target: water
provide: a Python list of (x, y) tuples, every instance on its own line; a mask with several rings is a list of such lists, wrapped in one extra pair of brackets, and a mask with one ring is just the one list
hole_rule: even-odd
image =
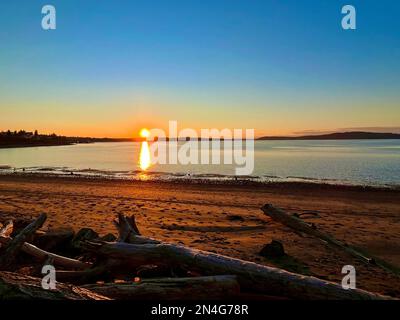
[[(380, 185), (391, 185), (400, 186), (400, 140), (333, 140), (331, 141), (256, 141), (254, 153), (255, 168), (251, 176), (246, 178), (258, 181), (303, 181), (345, 184)], [(160, 179), (205, 179), (231, 179), (235, 172), (235, 165), (153, 165), (144, 173), (140, 169), (139, 165), (140, 143), (106, 143), (84, 144), (65, 146), (0, 149), (0, 172), (7, 173), (17, 168), (17, 171), (68, 174), (72, 171), (76, 174), (93, 175), (99, 175), (119, 178)]]

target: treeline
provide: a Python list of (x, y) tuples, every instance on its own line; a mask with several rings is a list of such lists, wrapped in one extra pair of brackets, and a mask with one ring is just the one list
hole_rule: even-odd
[(82, 143), (105, 142), (112, 142), (129, 141), (129, 139), (119, 139), (101, 138), (79, 137), (74, 137), (60, 136), (54, 133), (52, 134), (41, 134), (36, 130), (33, 132), (29, 132), (24, 130), (14, 131), (9, 130), (0, 132), (0, 147), (17, 147), (40, 146), (45, 146), (68, 145)]

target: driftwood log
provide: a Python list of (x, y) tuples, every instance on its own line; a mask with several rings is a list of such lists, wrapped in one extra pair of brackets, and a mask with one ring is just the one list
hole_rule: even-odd
[[(82, 270), (89, 269), (92, 265), (89, 263), (66, 257), (51, 253), (41, 249), (29, 243), (24, 243), (21, 249), (21, 251), (38, 259), (44, 261), (49, 258), (53, 258), (54, 265), (66, 268)], [(10, 241), (10, 239), (0, 237), (0, 244), (7, 245)]]
[(27, 276), (11, 272), (0, 271), (0, 300), (31, 299), (36, 300), (40, 299), (49, 300), (110, 300), (110, 298), (101, 295), (84, 288), (82, 288), (57, 282), (55, 290), (46, 290), (42, 288), (41, 283), (42, 279), (38, 278)]
[(212, 253), (167, 243), (157, 244), (145, 244), (141, 245), (122, 243), (87, 243), (85, 248), (97, 255), (120, 260), (122, 266), (134, 268), (141, 265), (162, 263), (173, 265), (180, 265), (207, 275), (216, 275), (231, 274), (236, 275), (242, 289), (263, 294), (300, 299), (384, 299), (383, 296), (357, 289), (353, 290), (346, 290), (337, 284), (312, 277), (291, 273), (283, 270)]
[(54, 262), (54, 265), (66, 268), (74, 269), (83, 270), (91, 268), (91, 264), (87, 262), (83, 262), (78, 260), (62, 256), (45, 251), (29, 243), (25, 243), (22, 249), (24, 252), (39, 259), (43, 259), (47, 256), (48, 258), (52, 258)]
[(37, 219), (27, 226), (13, 239), (8, 243), (3, 254), (1, 255), (0, 260), (0, 270), (5, 270), (9, 268), (13, 264), (18, 253), (21, 248), (24, 244), (33, 234), (37, 230), (43, 225), (47, 218), (46, 214), (42, 213)]
[(184, 246), (166, 243), (138, 235), (133, 226), (134, 221), (119, 214), (119, 220), (116, 224), (120, 233), (120, 238), (124, 239), (123, 235), (129, 235), (125, 239), (130, 243), (123, 243), (87, 242), (84, 247), (96, 255), (113, 259), (125, 267), (136, 268), (141, 265), (162, 263), (174, 266), (182, 266), (205, 275), (236, 275), (242, 290), (262, 294), (299, 299), (383, 299), (387, 297), (357, 289), (345, 290), (338, 284), (307, 276), (292, 273), (279, 269), (204, 251), (189, 248)]
[(41, 279), (0, 271), (0, 298), (67, 299), (96, 299), (103, 300), (107, 297), (122, 299), (201, 299), (218, 299), (249, 294), (258, 297), (281, 297), (297, 299), (359, 299), (364, 300), (389, 298), (380, 295), (357, 289), (345, 290), (338, 284), (307, 276), (291, 273), (283, 270), (213, 253), (189, 248), (184, 246), (167, 243), (141, 235), (133, 216), (129, 218), (120, 214), (115, 222), (119, 233), (119, 242), (106, 242), (97, 240), (82, 242), (80, 248), (90, 252), (98, 260), (95, 265), (56, 255), (38, 248), (27, 242), (33, 233), (43, 225), (46, 216), (42, 215), (26, 227), (13, 238), (10, 237), (13, 227), (12, 222), (0, 229), (0, 242), (1, 246), (0, 268), (9, 268), (14, 262), (19, 251), (23, 251), (45, 262), (65, 267), (69, 270), (57, 270), (56, 277), (58, 281), (73, 283), (92, 283), (100, 277), (107, 281), (113, 280), (119, 274), (125, 278), (129, 275), (133, 276), (138, 267), (148, 265), (163, 265), (178, 269), (190, 270), (207, 277), (149, 279), (131, 283), (114, 283), (86, 285), (82, 288), (57, 282), (57, 290), (44, 290), (41, 286)]
[[(38, 259), (44, 261), (50, 258), (54, 260), (54, 265), (71, 269), (75, 269), (82, 270), (90, 268), (91, 264), (74, 259), (66, 257), (51, 253), (47, 251), (41, 249), (25, 241), (20, 248), (21, 251)], [(13, 225), (10, 221), (5, 227), (0, 230), (0, 244), (4, 247), (8, 248), (13, 240), (10, 236), (13, 230)]]
[(288, 214), (280, 208), (277, 208), (270, 204), (266, 204), (261, 209), (265, 214), (274, 220), (290, 228), (297, 233), (301, 233), (313, 236), (321, 240), (334, 248), (339, 249), (347, 253), (365, 263), (376, 265), (387, 271), (399, 276), (400, 276), (400, 269), (376, 257), (374, 257), (364, 252), (338, 240), (331, 236), (319, 230), (313, 225), (307, 223), (301, 219)]
[(165, 278), (143, 279), (139, 282), (135, 282), (118, 284), (114, 283), (85, 285), (81, 287), (114, 299), (125, 300), (132, 300), (136, 299), (143, 300), (149, 300), (153, 299), (158, 300), (218, 300), (238, 297), (240, 291), (238, 283), (235, 276), (224, 275), (222, 276), (196, 277), (188, 278)]

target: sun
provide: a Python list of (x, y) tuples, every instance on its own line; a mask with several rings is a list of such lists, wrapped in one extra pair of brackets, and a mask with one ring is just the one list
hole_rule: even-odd
[(143, 138), (148, 138), (150, 135), (150, 131), (148, 129), (144, 128), (143, 127), (140, 131), (140, 136)]

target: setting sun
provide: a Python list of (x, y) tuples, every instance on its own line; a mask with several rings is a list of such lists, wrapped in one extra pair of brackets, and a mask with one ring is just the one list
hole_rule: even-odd
[(144, 138), (148, 138), (150, 135), (150, 131), (148, 129), (144, 128), (142, 129), (141, 129), (140, 133), (140, 137)]

